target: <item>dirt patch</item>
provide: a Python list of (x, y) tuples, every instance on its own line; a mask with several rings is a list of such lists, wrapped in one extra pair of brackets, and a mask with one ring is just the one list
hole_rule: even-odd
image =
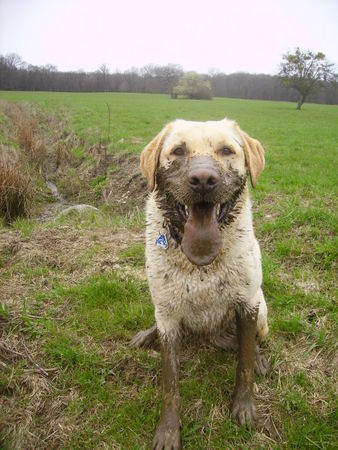
[(8, 231), (0, 234), (0, 255), (4, 260), (0, 275), (6, 276), (6, 282), (2, 287), (0, 295), (0, 301), (19, 308), (23, 306), (23, 298), (27, 298), (30, 293), (37, 290), (46, 291), (57, 281), (70, 285), (78, 283), (93, 275), (104, 272), (116, 271), (125, 275), (132, 274), (140, 278), (144, 278), (144, 269), (127, 266), (125, 259), (120, 256), (122, 251), (133, 244), (143, 242), (143, 233), (129, 230), (124, 228), (120, 230), (112, 229), (83, 229), (79, 232), (73, 225), (60, 225), (52, 228), (37, 227), (29, 238), (23, 237), (19, 231)]
[(131, 154), (116, 154), (108, 156), (105, 160), (100, 162), (98, 173), (107, 172), (109, 167), (113, 167), (110, 173), (107, 177), (107, 183), (101, 193), (104, 203), (118, 209), (122, 213), (127, 211), (134, 207), (143, 209), (145, 200), (147, 196), (147, 183), (140, 170), (139, 164), (139, 156)]

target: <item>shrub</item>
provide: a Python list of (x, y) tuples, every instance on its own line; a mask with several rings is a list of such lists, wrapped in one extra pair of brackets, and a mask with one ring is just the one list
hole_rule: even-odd
[(201, 75), (195, 72), (188, 72), (183, 75), (179, 81), (178, 85), (172, 89), (172, 98), (177, 98), (178, 96), (182, 96), (191, 99), (212, 99), (212, 92), (210, 82)]

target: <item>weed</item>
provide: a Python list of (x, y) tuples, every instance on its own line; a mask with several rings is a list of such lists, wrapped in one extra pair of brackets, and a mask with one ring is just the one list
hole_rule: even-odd
[(122, 258), (125, 258), (128, 263), (132, 265), (140, 266), (144, 267), (145, 263), (144, 244), (142, 243), (138, 243), (140, 244), (135, 244), (129, 247), (121, 253)]
[(13, 221), (11, 225), (13, 229), (20, 231), (23, 237), (26, 238), (30, 237), (36, 225), (32, 220), (25, 218), (20, 217)]
[(80, 162), (82, 162), (85, 158), (85, 153), (83, 147), (72, 147), (70, 150), (71, 154), (74, 158)]
[(297, 334), (302, 332), (304, 328), (300, 314), (296, 314), (292, 316), (287, 318), (274, 318), (273, 327), (274, 328), (281, 331), (289, 334), (293, 336)]

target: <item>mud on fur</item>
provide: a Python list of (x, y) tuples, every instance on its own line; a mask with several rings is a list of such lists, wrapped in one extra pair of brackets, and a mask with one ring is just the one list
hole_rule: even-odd
[[(253, 389), (254, 371), (265, 375), (268, 368), (267, 360), (259, 353), (259, 343), (268, 333), (267, 310), (261, 286), (262, 278), (260, 249), (254, 235), (248, 184), (248, 173), (254, 188), (264, 165), (264, 151), (260, 143), (243, 132), (235, 122), (226, 119), (217, 122), (191, 122), (180, 120), (170, 123), (146, 146), (141, 155), (141, 170), (147, 178), (150, 192), (146, 208), (147, 221), (146, 236), (146, 262), (148, 282), (155, 310), (155, 324), (151, 328), (136, 335), (132, 342), (134, 346), (150, 345), (158, 335), (160, 341), (162, 365), (162, 410), (161, 417), (153, 442), (153, 449), (172, 448), (181, 449), (178, 381), (179, 377), (179, 354), (182, 332), (188, 330), (193, 334), (205, 334), (213, 337), (214, 344), (226, 350), (237, 350), (239, 355), (231, 414), (240, 425), (253, 426), (257, 419)], [(159, 249), (153, 244), (164, 226), (168, 231), (168, 250)]]

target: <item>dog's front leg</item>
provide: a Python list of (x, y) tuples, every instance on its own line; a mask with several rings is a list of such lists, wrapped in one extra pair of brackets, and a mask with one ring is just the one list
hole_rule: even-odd
[(255, 353), (255, 340), (257, 329), (257, 319), (258, 309), (254, 308), (247, 309), (245, 308), (240, 308), (236, 312), (237, 332), (239, 348), (239, 359), (236, 374), (236, 382), (233, 396), (232, 417), (242, 425), (253, 425), (256, 420), (256, 410), (253, 392)]
[(164, 449), (177, 450), (181, 449), (180, 430), (179, 405), (180, 401), (178, 388), (179, 372), (179, 359), (180, 339), (179, 335), (175, 333), (168, 335), (162, 335), (160, 333), (162, 368), (162, 404), (161, 419), (155, 434), (153, 442), (153, 449), (160, 450)]

